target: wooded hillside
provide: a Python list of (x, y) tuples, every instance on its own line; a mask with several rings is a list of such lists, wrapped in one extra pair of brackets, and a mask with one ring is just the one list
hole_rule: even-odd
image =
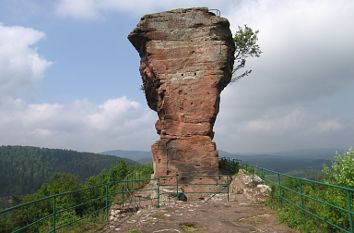
[(71, 150), (52, 149), (24, 146), (0, 146), (0, 196), (17, 195), (21, 195), (31, 193), (35, 191), (45, 182), (51, 179), (55, 173), (62, 172), (74, 174), (79, 177), (80, 181), (85, 181), (88, 177), (96, 175), (104, 169), (108, 169), (122, 160), (124, 160), (131, 164), (137, 164), (131, 160), (114, 156), (112, 156), (83, 152), (79, 152)]

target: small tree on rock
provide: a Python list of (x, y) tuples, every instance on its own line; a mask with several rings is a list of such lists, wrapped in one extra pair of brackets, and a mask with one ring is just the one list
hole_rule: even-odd
[(258, 39), (257, 35), (259, 31), (257, 30), (255, 31), (251, 28), (246, 25), (243, 27), (238, 26), (238, 30), (234, 35), (233, 39), (235, 43), (235, 62), (234, 67), (232, 72), (233, 76), (231, 82), (234, 82), (244, 77), (249, 75), (252, 71), (251, 69), (247, 70), (240, 74), (235, 74), (240, 70), (244, 68), (246, 63), (246, 59), (250, 57), (259, 57), (262, 52), (258, 44), (257, 43)]

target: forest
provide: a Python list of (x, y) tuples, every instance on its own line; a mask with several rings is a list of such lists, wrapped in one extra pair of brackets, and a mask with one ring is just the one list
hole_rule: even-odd
[[(119, 181), (127, 178), (132, 174), (138, 174), (142, 177), (150, 177), (152, 170), (151, 164), (139, 165), (132, 165), (122, 160), (114, 165), (108, 170), (102, 170), (98, 175), (89, 177), (84, 183), (80, 183), (78, 177), (69, 173), (57, 173), (48, 181), (42, 184), (36, 192), (24, 196), (15, 200), (12, 204), (21, 206), (14, 210), (2, 214), (0, 213), (0, 233), (4, 233), (11, 232), (16, 229), (21, 232), (50, 232), (52, 222), (51, 216), (53, 209), (53, 198), (48, 198), (56, 195), (57, 221), (58, 226), (69, 224), (73, 221), (76, 222), (83, 218), (88, 218), (88, 222), (84, 222), (80, 221), (76, 232), (82, 232), (86, 229), (97, 227), (92, 225), (100, 224), (100, 218), (104, 209), (107, 204), (112, 202), (114, 198), (111, 194), (123, 189)], [(109, 193), (110, 195), (109, 199), (105, 200), (104, 197)], [(104, 184), (110, 184), (108, 190)], [(20, 227), (28, 226), (21, 230)], [(23, 203), (29, 203), (35, 201), (28, 205)], [(37, 224), (30, 224), (37, 221)]]
[[(59, 226), (63, 226), (77, 220), (84, 218), (88, 221), (79, 223), (76, 227), (79, 231), (84, 227), (92, 228), (104, 226), (104, 221), (99, 220), (104, 214), (105, 207), (112, 204), (115, 198), (113, 193), (122, 191), (123, 187), (118, 181), (125, 180), (132, 175), (139, 174), (139, 177), (146, 178), (150, 177), (152, 170), (151, 164), (137, 165), (122, 160), (108, 169), (104, 169), (95, 176), (88, 177), (85, 182), (81, 182), (78, 176), (68, 173), (55, 173), (48, 181), (44, 182), (36, 192), (22, 196), (14, 200), (12, 206), (30, 202), (34, 200), (42, 200), (5, 213), (0, 220), (0, 233), (9, 231), (16, 228), (30, 224), (38, 219), (42, 220), (28, 228), (26, 232), (48, 232), (52, 224), (49, 217), (52, 216), (52, 199), (47, 199), (52, 195), (58, 195), (56, 201), (59, 215), (57, 217)], [(353, 178), (354, 174), (354, 150), (350, 149), (342, 154), (337, 153), (335, 160), (330, 166), (324, 166), (322, 170), (322, 177), (320, 182), (282, 174), (278, 182), (272, 174), (265, 175), (264, 171), (258, 174), (270, 185), (272, 191), (266, 205), (277, 210), (280, 221), (303, 232), (337, 232), (342, 229), (347, 230), (351, 227), (346, 208), (354, 208), (354, 193), (350, 191), (354, 188)], [(231, 163), (229, 158), (220, 160), (220, 170), (227, 174), (236, 174), (239, 168), (239, 162)], [(252, 173), (259, 169), (247, 164), (247, 162), (240, 167)], [(108, 202), (103, 198), (109, 194)], [(92, 215), (92, 219), (87, 217)]]
[(61, 172), (73, 174), (77, 178), (80, 183), (86, 181), (89, 177), (97, 175), (104, 169), (109, 169), (115, 164), (122, 160), (126, 161), (129, 164), (138, 164), (131, 160), (114, 156), (104, 155), (91, 153), (72, 151), (74, 150), (51, 149), (26, 146), (0, 146), (0, 197), (13, 196), (19, 196), (35, 192), (42, 184), (53, 178), (56, 173)]

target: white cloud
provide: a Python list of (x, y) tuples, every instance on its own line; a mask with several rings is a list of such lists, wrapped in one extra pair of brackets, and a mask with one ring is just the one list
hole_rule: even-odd
[[(249, 0), (233, 1), (229, 0), (215, 1), (189, 0), (173, 1), (155, 0), (147, 1), (133, 0), (129, 1), (111, 0), (57, 0), (55, 5), (57, 13), (64, 17), (86, 20), (97, 20), (106, 18), (112, 13), (135, 17), (150, 13), (181, 7), (204, 6), (211, 8), (219, 8), (224, 16), (230, 20), (233, 31), (240, 25), (247, 24), (260, 31), (259, 42), (264, 53), (257, 59), (249, 60), (248, 64), (254, 71), (251, 76), (227, 87), (222, 94), (220, 111), (215, 128), (217, 144), (219, 148), (237, 152), (242, 151), (259, 152), (311, 147), (349, 147), (354, 145), (353, 119), (354, 79), (354, 33), (351, 22), (354, 22), (354, 1), (350, 0), (297, 0)], [(154, 128), (155, 114), (126, 97), (108, 100), (98, 105), (85, 100), (75, 101), (70, 104), (29, 104), (21, 100), (8, 97), (18, 90), (29, 86), (41, 79), (50, 62), (40, 56), (33, 46), (44, 37), (44, 33), (29, 28), (15, 27), (7, 27), (0, 25), (0, 39), (6, 38), (5, 48), (0, 42), (0, 82), (0, 97), (6, 93), (7, 97), (0, 99), (0, 140), (4, 143), (16, 143), (87, 150), (99, 150), (119, 148), (136, 149), (147, 149), (157, 136)], [(9, 61), (15, 61), (16, 69), (9, 66)]]
[(78, 0), (74, 1), (66, 0), (62, 0), (58, 2), (57, 8), (56, 10), (59, 15), (66, 17), (71, 17), (79, 19), (83, 19), (87, 20), (94, 19), (98, 19), (100, 16), (98, 4), (100, 2), (98, 2), (94, 0)]
[(129, 13), (135, 15), (141, 16), (145, 14), (152, 13), (158, 11), (168, 10), (176, 8), (196, 7), (203, 6), (201, 7), (207, 6), (211, 8), (219, 8), (224, 6), (227, 4), (235, 5), (229, 1), (225, 0), (214, 1), (212, 0), (182, 0), (176, 1), (154, 0), (145, 1), (137, 0), (124, 1), (118, 0), (74, 0), (76, 1), (68, 0), (58, 0), (56, 7), (56, 12), (61, 16), (84, 20), (95, 20), (103, 18), (107, 14), (111, 12), (125, 13)]
[(299, 110), (295, 110), (288, 113), (284, 116), (276, 116), (274, 117), (266, 116), (262, 119), (258, 119), (246, 121), (243, 125), (242, 123), (240, 127), (240, 132), (246, 131), (247, 132), (265, 132), (267, 131), (275, 133), (276, 132), (288, 132), (291, 130), (295, 129), (299, 129), (299, 126), (303, 123), (304, 117), (304, 113)]
[[(243, 1), (237, 6), (224, 11), (234, 31), (238, 25), (247, 24), (253, 28), (259, 30), (259, 43), (263, 52), (260, 58), (248, 60), (248, 66), (254, 70), (251, 76), (244, 79), (227, 87), (222, 94), (220, 112), (215, 128), (217, 145), (222, 148), (227, 148), (231, 151), (275, 151), (283, 149), (289, 149), (315, 147), (319, 148), (331, 145), (339, 147), (348, 147), (354, 145), (354, 136), (347, 120), (354, 117), (353, 112), (354, 104), (350, 99), (354, 99), (354, 31), (350, 29), (353, 21), (354, 2), (349, 0), (332, 1), (328, 0), (298, 1), (285, 0), (287, 1), (263, 0), (261, 1)], [(293, 115), (299, 108), (303, 115)]]
[(124, 122), (121, 122), (123, 116), (124, 117), (130, 120), (129, 111), (136, 110), (140, 108), (140, 104), (134, 101), (130, 101), (125, 97), (120, 98), (108, 100), (98, 107), (98, 111), (93, 114), (89, 115), (89, 120), (94, 127), (98, 129), (104, 130), (116, 128), (116, 126), (120, 125)]
[(328, 132), (329, 131), (337, 131), (343, 128), (342, 122), (341, 124), (338, 120), (332, 119), (331, 120), (327, 120), (319, 122), (318, 122), (317, 126), (320, 131)]
[(354, 33), (350, 28), (350, 22), (354, 21), (354, 17), (351, 13), (354, 9), (354, 2), (346, 0), (338, 1), (283, 1), (265, 0), (263, 1), (252, 1), (246, 2), (227, 14), (233, 28), (241, 24), (247, 24), (260, 31), (259, 36), (259, 43), (263, 52), (261, 58), (248, 61), (249, 65), (254, 69), (253, 78), (240, 82), (228, 88), (235, 90), (238, 84), (240, 95), (248, 95), (248, 100), (242, 103), (247, 104), (267, 106), (289, 105), (291, 103), (301, 103), (334, 94), (349, 85), (354, 86), (354, 40)]
[(246, 152), (269, 153), (277, 151), (312, 148), (347, 148), (354, 145), (354, 132), (350, 122), (345, 122), (343, 116), (338, 116), (342, 119), (328, 119), (334, 113), (326, 113), (326, 110), (320, 110), (320, 108), (314, 108), (312, 104), (311, 106), (299, 108), (285, 107), (276, 108), (267, 111), (262, 114), (248, 118), (239, 118), (236, 113), (234, 118), (226, 119), (223, 113), (217, 121), (216, 132), (216, 141), (219, 148), (229, 151), (236, 152)]
[(85, 100), (77, 101), (66, 105), (60, 104), (29, 104), (21, 100), (10, 98), (0, 103), (0, 140), (2, 144), (18, 144), (43, 146), (53, 148), (67, 148), (88, 151), (101, 151), (118, 148), (125, 148), (146, 149), (153, 143), (157, 135), (154, 129), (154, 123), (156, 115), (136, 102), (131, 100), (126, 97), (122, 97), (114, 99), (110, 99), (98, 105)]
[[(226, 88), (222, 94), (220, 112), (215, 128), (216, 135), (215, 139), (219, 147), (235, 151), (256, 151), (289, 149), (303, 147), (325, 147), (332, 144), (347, 147), (354, 143), (347, 135), (351, 134), (343, 115), (353, 113), (346, 110), (334, 110), (337, 106), (328, 103), (335, 97), (340, 101), (349, 105), (348, 96), (354, 98), (354, 94), (349, 92), (354, 86), (354, 35), (351, 24), (354, 20), (354, 2), (350, 0), (333, 1), (329, 0), (297, 1), (287, 0), (283, 1), (269, 0), (233, 1), (229, 0), (219, 1), (164, 1), (160, 0), (146, 1), (93, 0), (83, 1), (59, 0), (57, 6), (57, 12), (62, 16), (85, 20), (95, 20), (105, 18), (110, 13), (128, 13), (135, 17), (150, 13), (182, 7), (203, 6), (220, 9), (223, 16), (229, 19), (233, 31), (237, 30), (237, 25), (249, 24), (252, 28), (259, 29), (259, 43), (263, 52), (261, 58), (248, 60), (248, 64), (254, 71), (250, 77), (240, 81)], [(91, 121), (99, 121), (96, 126), (106, 130), (107, 126), (100, 118), (108, 119), (103, 108), (91, 117)], [(346, 99), (337, 95), (342, 92), (348, 92)], [(338, 132), (347, 136), (342, 140), (338, 140)], [(338, 125), (327, 119), (338, 119)], [(323, 130), (327, 130), (326, 138), (323, 137)]]
[(0, 23), (0, 83), (1, 81), (0, 90), (0, 96), (13, 96), (26, 89), (43, 78), (44, 73), (51, 64), (51, 62), (40, 56), (33, 46), (46, 36), (44, 33), (35, 29), (16, 26), (5, 26)]

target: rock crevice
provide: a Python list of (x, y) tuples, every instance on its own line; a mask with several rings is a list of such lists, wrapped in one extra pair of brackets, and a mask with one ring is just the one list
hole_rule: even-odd
[(152, 147), (154, 167), (154, 177), (169, 175), (179, 175), (187, 173), (214, 174), (218, 172), (218, 156), (215, 144), (212, 140), (214, 135), (213, 128), (219, 108), (220, 93), (231, 80), (235, 48), (228, 22), (225, 18), (219, 17), (212, 13), (206, 8), (191, 8), (187, 9), (179, 9), (155, 14), (145, 15), (134, 30), (129, 34), (128, 38), (137, 50), (141, 58), (140, 71), (143, 81), (146, 98), (150, 108), (157, 112), (159, 118), (155, 125), (160, 138)]

